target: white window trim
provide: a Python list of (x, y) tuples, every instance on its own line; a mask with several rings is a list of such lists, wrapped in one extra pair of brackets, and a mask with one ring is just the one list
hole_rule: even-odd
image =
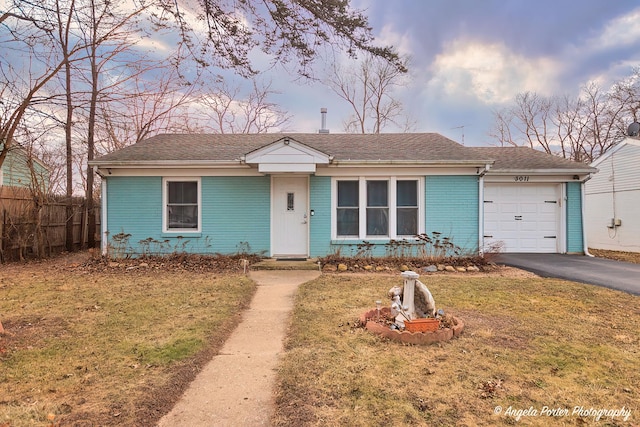
[[(414, 236), (397, 236), (397, 199), (396, 195), (397, 189), (397, 181), (416, 180), (418, 189), (418, 234), (423, 234), (425, 229), (424, 206), (425, 202), (424, 187), (424, 177), (418, 176), (368, 176), (350, 177), (346, 176), (344, 177), (332, 177), (331, 221), (331, 236), (332, 240), (356, 240), (379, 241), (387, 241), (391, 239), (407, 239)], [(389, 236), (368, 236), (366, 233), (366, 215), (367, 211), (366, 182), (370, 180), (377, 181), (389, 181), (388, 193), (389, 201)], [(359, 236), (337, 236), (337, 185), (338, 181), (359, 181)]]
[[(202, 189), (201, 181), (200, 177), (163, 177), (162, 186), (163, 184), (162, 193), (162, 232), (165, 233), (177, 234), (194, 233), (201, 233), (202, 227), (202, 199), (201, 195)], [(191, 228), (181, 229), (173, 228), (169, 229), (167, 225), (168, 224), (167, 217), (168, 191), (167, 182), (197, 182), (197, 188), (198, 218), (198, 227), (195, 229)]]

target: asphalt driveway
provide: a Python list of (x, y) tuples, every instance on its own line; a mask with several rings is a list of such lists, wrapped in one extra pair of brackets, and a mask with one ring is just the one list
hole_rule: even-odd
[(494, 260), (498, 264), (516, 267), (546, 277), (558, 278), (583, 283), (601, 286), (626, 292), (640, 296), (640, 264), (636, 264), (586, 256), (582, 255), (513, 253), (515, 254), (496, 254)]

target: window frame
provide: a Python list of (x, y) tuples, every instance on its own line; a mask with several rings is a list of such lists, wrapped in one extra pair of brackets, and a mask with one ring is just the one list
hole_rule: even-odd
[[(396, 236), (401, 237), (410, 236), (414, 236), (421, 233), (420, 228), (420, 204), (421, 206), (420, 197), (420, 189), (419, 180), (413, 179), (404, 179), (400, 177), (396, 179), (394, 188), (396, 192), (395, 199), (395, 211), (396, 217), (395, 226)], [(416, 185), (416, 195), (415, 205), (398, 205), (398, 182), (414, 182)], [(399, 215), (399, 211), (402, 209), (415, 211), (416, 219), (415, 217), (417, 223), (415, 224), (416, 232), (411, 234), (402, 234), (398, 233), (399, 223), (398, 219)]]
[[(201, 179), (198, 177), (163, 177), (162, 186), (162, 232), (165, 233), (177, 234), (194, 233), (201, 233), (202, 227), (202, 205), (201, 188), (202, 190)], [(169, 193), (168, 184), (172, 182), (195, 182), (197, 186), (197, 211), (198, 219), (196, 228), (169, 228), (168, 219), (168, 203)]]
[[(334, 230), (333, 235), (337, 235), (338, 209), (349, 210), (353, 210), (357, 212), (358, 224), (358, 235), (341, 235), (341, 237), (348, 238), (358, 238), (360, 231), (360, 225), (362, 221), (360, 214), (362, 201), (360, 196), (361, 192), (359, 185), (358, 178), (354, 179), (344, 179), (336, 180), (334, 186), (334, 192), (333, 190), (335, 205), (332, 210), (332, 214), (335, 218), (333, 222), (334, 226)], [(355, 206), (339, 206), (339, 193), (338, 195), (339, 188), (338, 181), (347, 181), (354, 182), (358, 183), (358, 192), (357, 196), (358, 200), (358, 204)]]
[[(418, 214), (417, 235), (424, 233), (425, 225), (425, 213), (424, 177), (418, 176), (371, 176), (354, 176), (332, 177), (332, 210), (331, 214), (332, 218), (332, 240), (356, 240), (379, 241), (387, 241), (391, 239), (412, 239), (416, 235), (397, 235), (397, 214), (398, 210), (397, 201), (397, 181), (417, 181), (417, 205)], [(367, 235), (367, 181), (388, 181), (387, 195), (388, 199), (387, 206), (389, 219), (388, 224), (388, 235)], [(337, 212), (338, 206), (338, 181), (359, 181), (358, 189), (359, 231), (358, 235), (337, 235), (338, 226), (337, 222), (338, 218)]]

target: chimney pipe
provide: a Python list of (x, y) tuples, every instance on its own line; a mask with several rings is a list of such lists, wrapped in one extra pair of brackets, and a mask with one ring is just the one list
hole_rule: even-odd
[(319, 129), (319, 133), (323, 134), (327, 134), (329, 133), (329, 129), (326, 128), (326, 120), (327, 108), (321, 108), (320, 113), (321, 111), (321, 129)]

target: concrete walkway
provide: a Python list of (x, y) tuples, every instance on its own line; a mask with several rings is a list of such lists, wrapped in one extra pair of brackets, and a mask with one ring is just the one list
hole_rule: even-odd
[(283, 340), (289, 324), (289, 316), (293, 306), (293, 297), (299, 285), (316, 278), (321, 274), (317, 271), (252, 271), (249, 276), (259, 284), (249, 308), (243, 315), (241, 322), (224, 345), (220, 353), (207, 364), (169, 414), (160, 419), (158, 427), (188, 426), (192, 427), (225, 426), (268, 426), (273, 412), (273, 391), (279, 354), (283, 351)]

